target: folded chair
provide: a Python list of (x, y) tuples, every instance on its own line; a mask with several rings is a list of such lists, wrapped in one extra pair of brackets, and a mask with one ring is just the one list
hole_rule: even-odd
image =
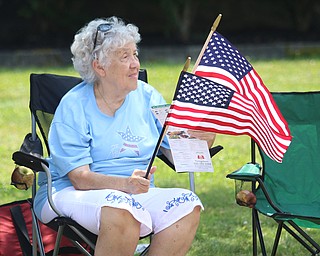
[(261, 224), (259, 220), (259, 213), (271, 218), (277, 223), (278, 227), (275, 236), (271, 255), (276, 255), (281, 233), (283, 229), (287, 231), (293, 237), (313, 255), (320, 253), (320, 245), (307, 232), (308, 228), (320, 228), (320, 110), (320, 91), (316, 92), (305, 92), (273, 93), (273, 97), (277, 104), (281, 112), (287, 121), (293, 138), (291, 143), (281, 163), (274, 162), (269, 158), (258, 147), (262, 162), (262, 168), (256, 163), (255, 144), (252, 140), (251, 145), (252, 162), (247, 164), (238, 170), (226, 176), (236, 181), (238, 191), (244, 189), (245, 183), (249, 183), (256, 198), (256, 205), (251, 199), (251, 205), (243, 201), (238, 204), (252, 207), (253, 249), (253, 255), (257, 255), (257, 233), (260, 243), (261, 251), (263, 255), (267, 255)]
[[(53, 203), (51, 195), (51, 176), (48, 164), (44, 157), (40, 156), (42, 152), (42, 142), (44, 143), (46, 151), (46, 156), (50, 155), (50, 149), (48, 143), (48, 134), (50, 125), (57, 107), (63, 95), (76, 85), (82, 81), (80, 78), (76, 77), (51, 74), (30, 74), (30, 102), (29, 106), (31, 111), (32, 125), (32, 132), (26, 136), (23, 145), (19, 151), (13, 153), (12, 157), (16, 164), (28, 167), (37, 172), (45, 172), (48, 180), (48, 196), (50, 205), (59, 217), (46, 224), (57, 231), (57, 235), (55, 247), (53, 255), (59, 254), (60, 241), (63, 235), (70, 239), (83, 255), (93, 255), (97, 236), (88, 231), (71, 219), (60, 214)], [(33, 210), (31, 201), (31, 207), (33, 214), (33, 240), (33, 255), (37, 255), (37, 250), (41, 255), (45, 255), (38, 222)], [(146, 70), (140, 70), (139, 75), (139, 79), (147, 82), (147, 74)], [(163, 155), (159, 154), (160, 159), (174, 169), (174, 165), (167, 159)], [(212, 156), (219, 152), (223, 147), (217, 146), (209, 150)], [(36, 177), (32, 189), (32, 198), (34, 198), (36, 191)], [(140, 255), (144, 255), (149, 251), (147, 247)], [(37, 129), (42, 135), (40, 140), (37, 134)]]

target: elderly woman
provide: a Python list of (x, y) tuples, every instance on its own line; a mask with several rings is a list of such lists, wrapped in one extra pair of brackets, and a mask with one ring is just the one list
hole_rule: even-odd
[[(69, 216), (90, 231), (98, 235), (95, 255), (133, 255), (140, 237), (154, 233), (148, 255), (186, 255), (193, 240), (198, 226), (202, 205), (197, 195), (188, 190), (177, 188), (154, 188), (153, 177), (156, 167), (152, 167), (149, 177), (145, 178), (147, 166), (159, 137), (161, 126), (150, 110), (152, 106), (166, 103), (164, 99), (154, 88), (138, 79), (139, 64), (137, 44), (141, 39), (136, 25), (126, 24), (119, 18), (112, 17), (107, 19), (97, 19), (90, 22), (76, 34), (71, 48), (74, 66), (84, 80), (64, 96), (57, 109), (49, 133), (49, 144), (51, 152), (49, 161), (53, 179), (53, 198), (57, 207), (65, 216)], [(37, 215), (46, 224), (56, 216), (48, 204), (44, 180), (39, 179), (40, 188), (35, 201)], [(214, 134), (194, 133), (200, 137), (207, 139), (209, 146), (213, 144)], [(170, 149), (165, 139), (160, 150), (170, 158)]]

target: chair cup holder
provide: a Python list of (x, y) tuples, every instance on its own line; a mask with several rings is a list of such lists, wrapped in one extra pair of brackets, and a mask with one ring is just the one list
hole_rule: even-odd
[(252, 191), (252, 182), (241, 180), (235, 180), (235, 195), (236, 203), (241, 206), (245, 206), (253, 209), (256, 203), (256, 197), (254, 193)]

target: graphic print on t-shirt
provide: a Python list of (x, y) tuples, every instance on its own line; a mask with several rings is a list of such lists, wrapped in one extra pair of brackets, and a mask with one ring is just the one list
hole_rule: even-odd
[(137, 135), (133, 135), (128, 125), (125, 132), (119, 131), (118, 133), (121, 137), (123, 141), (123, 144), (120, 150), (120, 153), (126, 151), (126, 150), (130, 150), (134, 152), (138, 157), (140, 153), (140, 151), (138, 145), (143, 139), (145, 139), (146, 138)]

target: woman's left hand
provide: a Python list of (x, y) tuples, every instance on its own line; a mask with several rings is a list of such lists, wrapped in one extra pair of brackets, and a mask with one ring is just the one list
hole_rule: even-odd
[(206, 140), (208, 145), (208, 148), (211, 148), (214, 142), (216, 137), (216, 133), (210, 132), (201, 131), (197, 130), (189, 130), (187, 131), (189, 135), (198, 139), (202, 140)]

